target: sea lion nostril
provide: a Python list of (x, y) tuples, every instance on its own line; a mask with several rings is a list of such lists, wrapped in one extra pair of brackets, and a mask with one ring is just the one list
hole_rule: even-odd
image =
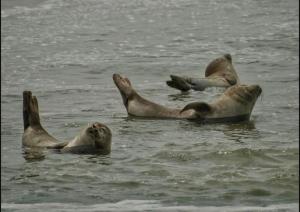
[(103, 126), (101, 123), (97, 122), (94, 123), (95, 128), (99, 128)]

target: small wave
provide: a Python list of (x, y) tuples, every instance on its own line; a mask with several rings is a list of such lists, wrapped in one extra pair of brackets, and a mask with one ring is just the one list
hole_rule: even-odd
[(298, 203), (285, 204), (271, 205), (263, 207), (259, 206), (195, 206), (191, 205), (181, 206), (168, 206), (162, 205), (159, 201), (153, 200), (124, 200), (119, 202), (113, 203), (96, 204), (90, 205), (85, 205), (74, 203), (47, 203), (25, 204), (3, 203), (1, 205), (1, 209), (9, 209), (17, 211), (26, 211), (35, 212), (44, 210), (50, 212), (59, 211), (64, 212), (79, 211), (83, 212), (114, 211), (126, 211), (130, 212), (139, 211), (183, 211), (189, 211), (194, 212), (198, 211), (217, 212), (221, 211), (242, 212), (250, 211), (254, 212), (263, 211), (267, 212), (268, 211), (272, 212), (277, 211), (298, 211), (299, 205)]
[(76, 63), (66, 63), (68, 64), (64, 64), (64, 65), (72, 67), (80, 67), (87, 68), (88, 66), (84, 64)]
[(240, 148), (242, 149), (237, 149), (233, 151), (221, 151), (210, 153), (209, 153), (203, 157), (207, 159), (218, 160), (224, 161), (224, 158), (226, 158), (226, 161), (238, 161), (242, 163), (256, 163), (260, 164), (260, 166), (276, 164), (281, 162), (280, 160), (274, 157), (269, 154), (267, 149), (258, 149)]
[(47, 3), (45, 4), (39, 5), (36, 7), (35, 7), (17, 6), (12, 8), (1, 10), (1, 18), (5, 18), (16, 15), (29, 14), (33, 12), (45, 10), (51, 10), (54, 6), (55, 5), (51, 3)]
[(199, 158), (199, 156), (194, 156), (196, 155), (191, 154), (191, 152), (187, 151), (186, 152), (182, 151), (162, 151), (158, 153), (153, 157), (156, 158), (168, 160), (174, 160), (180, 162), (188, 161), (193, 160), (195, 160)]
[(93, 40), (88, 40), (88, 42), (104, 42), (106, 40), (102, 39), (91, 39)]
[(275, 79), (269, 80), (264, 80), (267, 82), (280, 82), (284, 83), (291, 82), (298, 82), (299, 81), (299, 77), (296, 78), (288, 79), (287, 79), (273, 80)]
[(10, 9), (1, 10), (1, 18), (6, 18), (10, 16), (15, 15), (31, 12), (34, 9), (26, 7), (21, 7), (17, 6), (17, 7)]

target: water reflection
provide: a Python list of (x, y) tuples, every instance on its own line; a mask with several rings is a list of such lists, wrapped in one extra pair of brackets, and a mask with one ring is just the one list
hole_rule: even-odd
[(23, 153), (22, 153), (25, 160), (29, 162), (37, 161), (41, 161), (45, 159), (46, 155), (46, 150), (45, 148), (35, 147), (29, 148), (25, 147), (27, 148), (23, 148)]
[(189, 94), (191, 93), (188, 91), (185, 92), (178, 93), (176, 94), (172, 94), (168, 95), (168, 99), (171, 101), (183, 101), (190, 98)]
[[(27, 147), (25, 148), (23, 148), (23, 153), (22, 153), (25, 160), (28, 162), (43, 161), (49, 153), (56, 154), (56, 155), (61, 154), (62, 154), (60, 150), (52, 149), (48, 149), (40, 147), (30, 147), (32, 148)], [(88, 155), (90, 154), (79, 155), (88, 161), (94, 163), (98, 163), (106, 165), (108, 165), (112, 163), (106, 160), (110, 159), (110, 155), (94, 154)], [(67, 153), (65, 153), (69, 155), (71, 154)], [(75, 155), (77, 154), (73, 154), (71, 155)]]
[(84, 155), (86, 156), (82, 156), (84, 157), (84, 161), (88, 163), (98, 164), (103, 165), (112, 165), (112, 161), (110, 155)]
[(261, 137), (259, 131), (255, 128), (255, 124), (254, 121), (248, 121), (246, 122), (236, 123), (232, 124), (228, 124), (224, 125), (223, 132), (226, 137), (230, 140), (234, 141), (238, 143), (244, 143), (245, 141), (245, 139), (257, 139)]

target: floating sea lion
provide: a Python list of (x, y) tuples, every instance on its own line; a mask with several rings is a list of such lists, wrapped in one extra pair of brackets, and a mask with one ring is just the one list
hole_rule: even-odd
[(187, 105), (182, 109), (172, 109), (147, 100), (139, 95), (133, 88), (129, 79), (118, 74), (114, 74), (113, 79), (120, 92), (121, 95), (128, 114), (132, 116), (154, 118), (165, 118), (188, 119), (197, 120), (201, 122), (233, 122), (249, 120), (250, 115), (257, 99), (260, 95), (262, 91), (261, 87), (258, 85), (240, 85), (240, 84), (229, 87), (223, 94), (214, 101), (212, 103), (198, 102), (191, 103)]
[(170, 75), (171, 80), (166, 82), (168, 86), (178, 89), (182, 91), (187, 91), (191, 89), (199, 91), (203, 91), (206, 87), (229, 87), (236, 84), (240, 83), (239, 78), (232, 64), (232, 58), (230, 54), (226, 54), (214, 60), (208, 65), (205, 71), (205, 78), (198, 78), (186, 77), (182, 76)]
[(31, 91), (23, 91), (23, 111), (24, 131), (22, 141), (23, 146), (28, 147), (44, 147), (58, 150), (61, 152), (77, 153), (92, 154), (109, 154), (111, 150), (111, 139), (112, 135), (109, 128), (103, 124), (96, 122), (87, 126), (81, 130), (80, 134), (70, 141), (64, 142), (59, 141), (48, 133), (42, 126), (40, 122), (38, 103), (37, 98), (32, 95)]

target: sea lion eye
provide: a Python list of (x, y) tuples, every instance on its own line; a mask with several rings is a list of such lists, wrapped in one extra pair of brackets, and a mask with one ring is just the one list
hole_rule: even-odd
[(94, 131), (94, 129), (92, 127), (88, 129), (89, 134), (90, 133), (93, 133)]

